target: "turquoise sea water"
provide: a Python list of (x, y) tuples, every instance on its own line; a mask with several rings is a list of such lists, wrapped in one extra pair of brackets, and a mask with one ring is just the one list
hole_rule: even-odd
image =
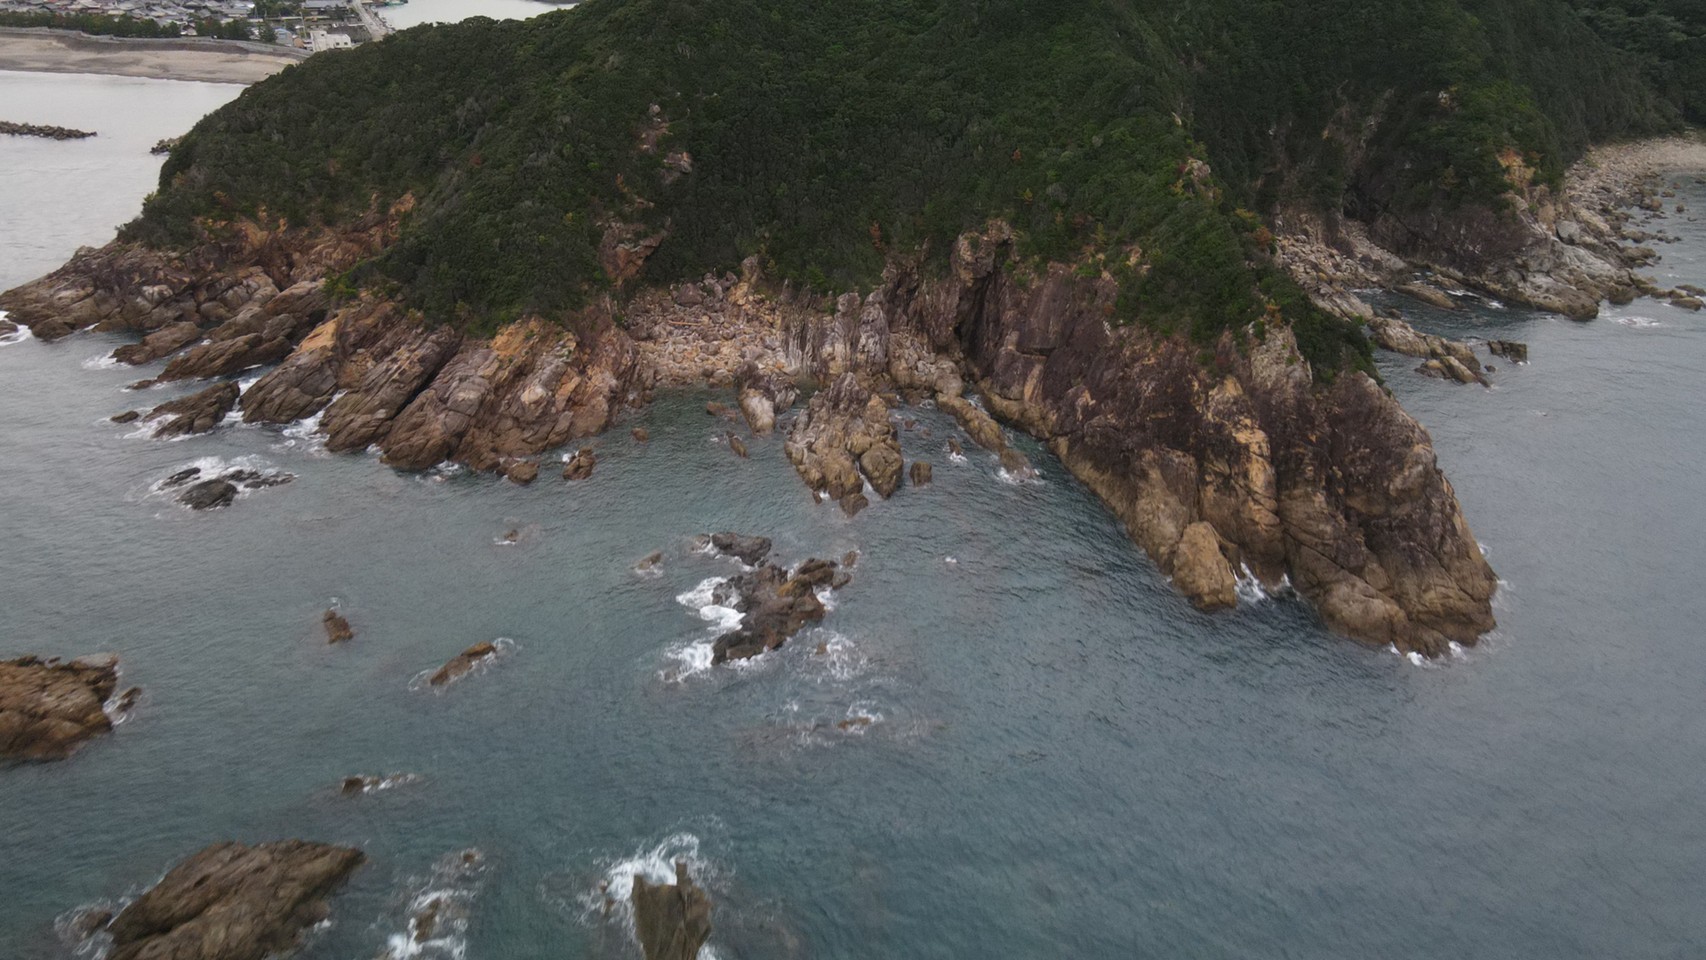
[[(1403, 304), (1425, 330), (1527, 340), (1533, 363), (1498, 369), (1492, 391), (1422, 379), (1402, 357), (1381, 361), (1390, 385), (1426, 426), (1505, 587), (1498, 633), (1462, 657), (1427, 666), (1327, 635), (1300, 603), (1261, 599), (1211, 618), (1181, 602), (1095, 499), (1031, 444), (1041, 483), (1011, 485), (985, 453), (950, 461), (945, 417), (919, 410), (905, 449), (935, 464), (936, 482), (848, 518), (812, 503), (773, 438), (750, 441), (751, 460), (733, 457), (698, 393), (664, 396), (601, 439), (594, 478), (571, 486), (550, 470), (530, 489), (452, 470), (400, 475), (367, 456), (328, 456), (304, 429), (227, 428), (176, 443), (147, 440), (105, 418), (185, 390), (123, 391), (145, 372), (103, 364), (117, 337), (0, 345), (0, 656), (115, 651), (144, 696), (131, 719), (66, 763), (0, 769), (0, 957), (70, 957), (54, 926), (73, 907), (134, 895), (178, 859), (215, 840), (299, 837), (360, 845), (370, 856), (301, 955), (314, 960), (381, 957), (423, 893), (448, 890), (467, 922), (418, 956), (480, 958), (638, 957), (619, 910), (602, 910), (600, 885), (687, 855), (717, 901), (711, 947), (718, 957), (1685, 958), (1706, 942), (1706, 830), (1697, 810), (1706, 758), (1698, 546), (1706, 540), (1705, 422), (1696, 399), (1706, 364), (1706, 317), (1643, 301), (1587, 325), (1487, 304), (1449, 315)], [(21, 119), (101, 130), (84, 143), (1, 142), (0, 215), (0, 287), (40, 274), (135, 210), (158, 164), (145, 149), (236, 91), (212, 85), (0, 74), (0, 102), (32, 105)], [(853, 579), (822, 626), (748, 667), (710, 670), (698, 665), (714, 625), (700, 588), (736, 568), (693, 550), (693, 535), (722, 528), (772, 536), (783, 560), (860, 552)], [(297, 478), (198, 515), (153, 490), (157, 480), (192, 462), (246, 464)], [(476, 641), (507, 639), (497, 663), (440, 693), (421, 688), (420, 675)], [(1675, 215), (1661, 275), (1706, 282), (1706, 228)], [(342, 776), (398, 773), (420, 779), (360, 798), (337, 796)], [(356, 625), (355, 641), (328, 649), (317, 619), (333, 603)], [(485, 854), (475, 871), (437, 866), (470, 846)], [(1706, 188), (1684, 177), (1684, 201), (1706, 212)], [(655, 579), (632, 568), (655, 549), (667, 558)]]

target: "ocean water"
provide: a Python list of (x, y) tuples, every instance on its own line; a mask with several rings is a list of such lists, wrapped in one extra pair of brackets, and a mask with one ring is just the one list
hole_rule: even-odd
[(526, 19), (566, 7), (573, 4), (555, 4), (537, 0), (410, 0), (405, 4), (381, 8), (377, 12), (389, 27), (400, 30), (426, 23), (451, 23), (478, 16), (500, 19)]
[[(934, 463), (936, 480), (849, 518), (811, 502), (773, 438), (750, 440), (751, 460), (734, 457), (698, 393), (666, 395), (595, 442), (602, 458), (592, 480), (568, 485), (550, 469), (529, 489), (455, 470), (397, 474), (370, 456), (325, 454), (307, 428), (224, 427), (207, 436), (160, 443), (105, 419), (192, 389), (123, 390), (146, 372), (102, 364), (116, 336), (0, 344), (0, 655), (114, 652), (145, 695), (129, 720), (66, 763), (0, 769), (0, 957), (70, 957), (54, 927), (74, 907), (119, 902), (210, 841), (299, 837), (360, 845), (370, 856), (300, 955), (308, 959), (638, 957), (619, 899), (632, 877), (686, 856), (716, 901), (710, 951), (720, 958), (1187, 958), (1696, 957), (1706, 939), (1706, 823), (1698, 814), (1706, 752), (1700, 544), (1706, 541), (1705, 423), (1695, 399), (1706, 365), (1706, 317), (1643, 301), (1586, 325), (1485, 303), (1448, 315), (1404, 304), (1423, 329), (1527, 340), (1533, 362), (1497, 371), (1491, 391), (1420, 378), (1406, 358), (1382, 358), (1387, 381), (1425, 425), (1505, 586), (1498, 633), (1462, 656), (1424, 665), (1328, 635), (1300, 603), (1278, 597), (1206, 617), (1179, 600), (1101, 505), (1028, 441), (1041, 481), (1009, 484), (986, 453), (949, 460), (945, 417), (920, 409), (905, 450)], [(724, 528), (772, 536), (783, 560), (859, 552), (853, 579), (821, 626), (749, 666), (707, 670), (701, 654), (717, 620), (703, 586), (737, 567), (693, 550), (693, 535)], [(158, 161), (116, 150), (97, 181), (73, 170), (83, 145), (4, 142), (0, 184), (0, 286), (37, 275), (135, 210)], [(126, 80), (150, 106), (105, 95), (107, 81), (56, 77), (23, 120), (131, 130), (138, 143), (177, 132), (219, 97), (198, 85)], [(179, 508), (153, 485), (190, 463), (251, 465), (296, 477), (206, 515)], [(1676, 216), (1661, 273), (1706, 282), (1706, 228)], [(421, 676), (473, 642), (502, 638), (503, 656), (443, 692), (422, 688)], [(406, 947), (411, 908), (438, 896), (458, 919), (440, 942)], [(412, 774), (415, 779), (354, 799), (336, 793), (347, 774)], [(354, 641), (329, 649), (317, 621), (334, 604), (355, 624)], [(35, 78), (0, 75), (0, 103), (41, 86)], [(1706, 212), (1706, 188), (1687, 178), (1684, 201)], [(633, 568), (654, 549), (666, 556), (655, 578)]]

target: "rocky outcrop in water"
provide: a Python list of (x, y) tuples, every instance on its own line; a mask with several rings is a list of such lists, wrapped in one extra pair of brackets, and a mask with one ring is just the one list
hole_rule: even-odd
[(730, 607), (742, 613), (742, 620), (737, 628), (717, 638), (713, 645), (713, 663), (719, 664), (734, 660), (747, 659), (778, 648), (808, 624), (821, 621), (828, 612), (817, 591), (838, 589), (851, 580), (834, 561), (809, 559), (792, 571), (766, 562), (728, 579), (713, 590), (713, 600), (720, 606)]
[[(89, 739), (112, 730), (112, 723), (106, 711), (118, 684), (117, 656), (95, 655), (62, 662), (55, 658), (22, 657), (0, 662), (0, 758), (16, 761), (44, 761), (64, 759)], [(134, 702), (137, 691), (132, 688), (119, 699)]]
[(630, 898), (634, 914), (635, 928), (645, 960), (695, 960), (712, 931), (710, 920), (711, 901), (708, 895), (691, 880), (685, 861), (675, 863), (676, 879), (675, 884), (652, 884), (640, 875), (635, 874)]
[(25, 136), (57, 140), (70, 140), (90, 138), (97, 135), (93, 132), (50, 125), (41, 125), (4, 121), (0, 121), (0, 135)]
[(348, 620), (335, 610), (329, 609), (322, 616), (322, 626), (326, 634), (328, 643), (333, 645), (342, 643), (353, 639), (355, 634)]
[(215, 476), (205, 476), (201, 468), (192, 466), (172, 475), (161, 482), (161, 489), (185, 488), (177, 497), (178, 502), (195, 510), (205, 510), (227, 507), (233, 503), (241, 490), (253, 490), (282, 485), (293, 481), (294, 475), (282, 473), (269, 473), (241, 468), (227, 471)]
[(236, 405), (241, 390), (236, 383), (224, 382), (207, 388), (194, 394), (158, 405), (146, 417), (150, 421), (168, 418), (154, 428), (154, 436), (164, 438), (206, 432), (216, 427)]
[(462, 678), (479, 666), (496, 658), (499, 650), (495, 643), (488, 641), (481, 641), (471, 646), (447, 662), (429, 677), (428, 684), (435, 687), (442, 687)]
[(113, 940), (106, 960), (260, 960), (292, 950), (306, 929), (326, 919), (331, 911), (327, 899), (366, 859), (358, 849), (292, 840), (246, 846), (230, 842), (215, 844), (174, 866), (161, 880), (117, 915), (106, 928)]

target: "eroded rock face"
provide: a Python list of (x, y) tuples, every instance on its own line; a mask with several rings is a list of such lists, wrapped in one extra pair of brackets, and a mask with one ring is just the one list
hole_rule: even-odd
[(710, 545), (720, 553), (740, 559), (744, 564), (753, 565), (761, 563), (769, 554), (772, 548), (772, 541), (768, 538), (756, 536), (745, 536), (732, 532), (720, 532), (709, 536)]
[(96, 655), (65, 662), (28, 656), (0, 662), (0, 757), (15, 761), (44, 761), (64, 759), (90, 738), (111, 731), (112, 724), (104, 708), (112, 697), (118, 681), (116, 656)]
[(636, 931), (645, 960), (695, 960), (712, 931), (710, 920), (711, 901), (707, 894), (690, 879), (685, 862), (677, 861), (675, 884), (651, 884), (641, 875), (634, 876), (631, 897)]
[(231, 842), (215, 844), (176, 865), (159, 882), (117, 915), (106, 928), (114, 940), (107, 960), (258, 960), (293, 949), (304, 930), (329, 916), (328, 898), (366, 858), (356, 849), (292, 840), (247, 846)]

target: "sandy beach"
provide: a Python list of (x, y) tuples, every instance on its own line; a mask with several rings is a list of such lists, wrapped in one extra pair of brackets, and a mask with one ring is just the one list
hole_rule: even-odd
[(36, 29), (0, 29), (0, 69), (40, 72), (98, 74), (167, 79), (247, 84), (257, 82), (306, 57), (299, 51), (228, 41), (185, 39), (157, 40), (107, 38)]

